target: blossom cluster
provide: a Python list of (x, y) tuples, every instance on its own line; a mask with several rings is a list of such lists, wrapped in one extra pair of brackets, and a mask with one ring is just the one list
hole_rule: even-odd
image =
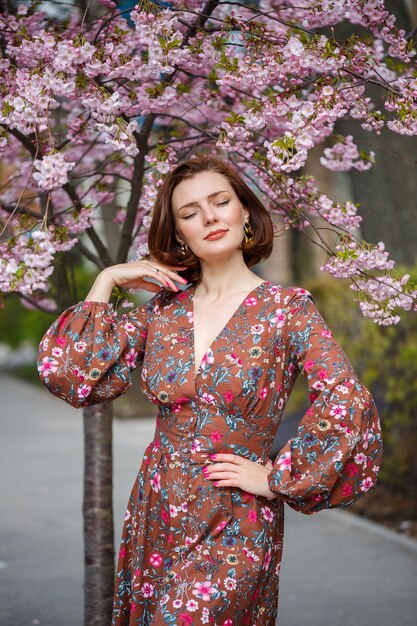
[(75, 163), (66, 161), (64, 154), (60, 152), (45, 155), (42, 159), (36, 159), (33, 164), (38, 171), (33, 173), (33, 177), (39, 186), (40, 187), (46, 190), (50, 190), (61, 187), (68, 182), (68, 172), (74, 168)]
[(56, 253), (70, 250), (76, 243), (78, 239), (68, 239), (64, 241), (58, 241), (50, 230), (35, 230), (29, 232), (26, 236), (22, 235), (14, 239), (12, 247), (5, 242), (0, 244), (0, 291), (6, 293), (15, 291), (25, 295), (30, 295), (38, 291), (46, 291), (48, 287), (48, 280), (53, 271), (53, 261)]
[[(55, 24), (39, 10), (22, 4), (16, 14), (3, 14), (4, 53), (0, 65), (3, 81), (0, 97), (0, 153), (11, 173), (0, 193), (0, 202), (9, 211), (48, 195), (48, 228), (41, 230), (52, 249), (43, 257), (49, 268), (39, 268), (39, 279), (26, 284), (15, 278), (24, 258), (18, 251), (37, 239), (20, 236), (14, 266), (10, 250), (6, 253), (9, 279), (3, 289), (47, 289), (46, 272), (51, 270), (54, 251), (70, 242), (59, 237), (80, 236), (94, 225), (97, 204), (115, 204), (115, 223), (126, 224), (126, 193), (138, 207), (133, 220), (129, 213), (130, 258), (147, 254), (147, 235), (156, 194), (168, 169), (197, 150), (232, 154), (242, 171), (256, 181), (270, 211), (282, 215), (285, 223), (301, 230), (311, 224), (311, 218), (318, 216), (334, 230), (355, 231), (362, 223), (355, 204), (335, 202), (317, 189), (314, 181), (297, 173), (305, 166), (313, 148), (323, 145), (321, 164), (332, 171), (367, 170), (375, 163), (375, 153), (361, 151), (352, 137), (335, 135), (335, 126), (340, 119), (353, 118), (369, 133), (380, 133), (384, 127), (400, 134), (417, 134), (417, 89), (414, 48), (380, 0), (261, 0), (259, 8), (233, 3), (213, 3), (203, 17), (199, 0), (171, 0), (169, 7), (143, 2), (129, 13), (119, 15), (112, 0), (100, 1), (108, 13), (86, 27), (76, 9), (68, 22)], [(342, 239), (323, 269), (337, 276), (357, 277), (361, 271), (381, 271), (381, 265), (393, 267), (381, 245), (374, 247)], [(361, 25), (372, 35), (340, 41), (316, 29), (345, 21)], [(366, 92), (366, 82), (373, 80), (387, 96), (374, 101)], [(360, 283), (370, 303), (380, 306), (371, 283)], [(397, 299), (398, 308), (404, 308), (402, 299)], [(274, 19), (279, 4), (280, 20)], [(30, 267), (34, 277), (38, 268)]]
[(353, 136), (349, 135), (345, 137), (339, 137), (339, 141), (330, 148), (325, 148), (323, 152), (324, 156), (320, 158), (320, 163), (325, 167), (333, 171), (347, 171), (354, 168), (360, 171), (365, 171), (371, 168), (375, 161), (375, 153), (372, 151), (368, 154), (360, 152), (353, 140)]

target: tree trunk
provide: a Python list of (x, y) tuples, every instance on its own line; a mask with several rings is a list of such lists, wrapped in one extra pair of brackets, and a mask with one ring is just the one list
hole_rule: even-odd
[(109, 626), (111, 621), (114, 580), (114, 535), (112, 493), (112, 427), (113, 407), (111, 402), (83, 408), (84, 436), (84, 495), (83, 504), (85, 569), (84, 592), (85, 599), (84, 626)]

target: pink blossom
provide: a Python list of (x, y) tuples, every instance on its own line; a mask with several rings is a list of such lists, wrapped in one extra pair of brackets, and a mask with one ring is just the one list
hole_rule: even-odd
[(339, 419), (346, 416), (347, 412), (346, 408), (343, 404), (339, 404), (337, 405), (333, 405), (330, 410), (330, 414), (338, 419)]
[(217, 443), (223, 440), (223, 434), (217, 430), (214, 430), (210, 435), (210, 439), (211, 439), (213, 443)]
[(373, 487), (374, 483), (373, 479), (369, 477), (367, 477), (361, 481), (361, 483), (360, 487), (361, 491), (366, 492), (368, 491)]
[(87, 398), (90, 394), (92, 390), (92, 387), (88, 385), (84, 384), (85, 385), (81, 385), (77, 390), (77, 393), (80, 398)]
[(141, 588), (141, 592), (142, 594), (145, 598), (150, 597), (154, 594), (154, 587), (152, 584), (148, 583), (144, 583)]
[(280, 471), (291, 471), (291, 452), (287, 451), (282, 455), (280, 456), (278, 460), (279, 468)]
[(156, 492), (159, 492), (161, 488), (161, 480), (160, 482), (161, 477), (159, 472), (156, 472), (154, 476), (152, 477), (150, 482), (151, 484), (152, 489)]
[(47, 356), (42, 358), (42, 361), (40, 366), (39, 364), (38, 371), (45, 377), (47, 377), (49, 373), (53, 373), (57, 371), (58, 367), (58, 361), (57, 361)]
[(192, 592), (195, 595), (205, 601), (209, 601), (211, 597), (217, 590), (212, 584), (211, 580), (207, 580), (202, 583), (198, 582), (194, 583), (194, 588)]
[(40, 161), (39, 159), (34, 161), (34, 167), (39, 170), (33, 174), (33, 177), (43, 189), (50, 190), (64, 185), (68, 180), (68, 172), (75, 167), (75, 162), (66, 162), (64, 155), (59, 152), (46, 155)]
[(155, 567), (160, 567), (158, 566), (162, 565), (163, 560), (160, 554), (158, 553), (152, 553), (149, 559), (150, 564)]

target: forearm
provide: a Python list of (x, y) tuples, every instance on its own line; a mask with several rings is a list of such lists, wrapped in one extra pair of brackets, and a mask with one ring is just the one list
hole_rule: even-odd
[(103, 302), (109, 302), (113, 288), (114, 282), (112, 278), (107, 270), (103, 270), (97, 277), (93, 285), (90, 290), (85, 299), (86, 301)]

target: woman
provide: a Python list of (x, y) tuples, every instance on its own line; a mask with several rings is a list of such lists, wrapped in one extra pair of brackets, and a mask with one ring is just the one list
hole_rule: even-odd
[[(226, 626), (275, 624), (282, 550), (284, 501), (303, 514), (350, 504), (375, 485), (382, 449), (379, 419), (372, 397), (362, 384), (316, 308), (309, 293), (302, 288), (286, 288), (260, 278), (248, 268), (271, 254), (273, 235), (272, 221), (264, 207), (235, 171), (222, 160), (201, 156), (186, 161), (169, 172), (158, 194), (149, 235), (150, 259), (110, 267), (101, 272), (85, 300), (67, 310), (49, 329), (40, 345), (39, 370), (47, 389), (76, 407), (107, 401), (122, 394), (131, 383), (131, 370), (142, 361), (142, 388), (147, 397), (159, 407), (154, 438), (148, 446), (128, 504), (118, 560), (112, 624), (116, 626), (212, 624)], [(285, 446), (272, 466), (268, 456), (288, 398), (300, 370), (307, 377), (312, 402), (295, 435)], [(147, 303), (116, 320), (109, 299), (114, 285), (124, 288), (141, 288), (157, 292)], [(148, 279), (158, 279), (161, 288)]]

